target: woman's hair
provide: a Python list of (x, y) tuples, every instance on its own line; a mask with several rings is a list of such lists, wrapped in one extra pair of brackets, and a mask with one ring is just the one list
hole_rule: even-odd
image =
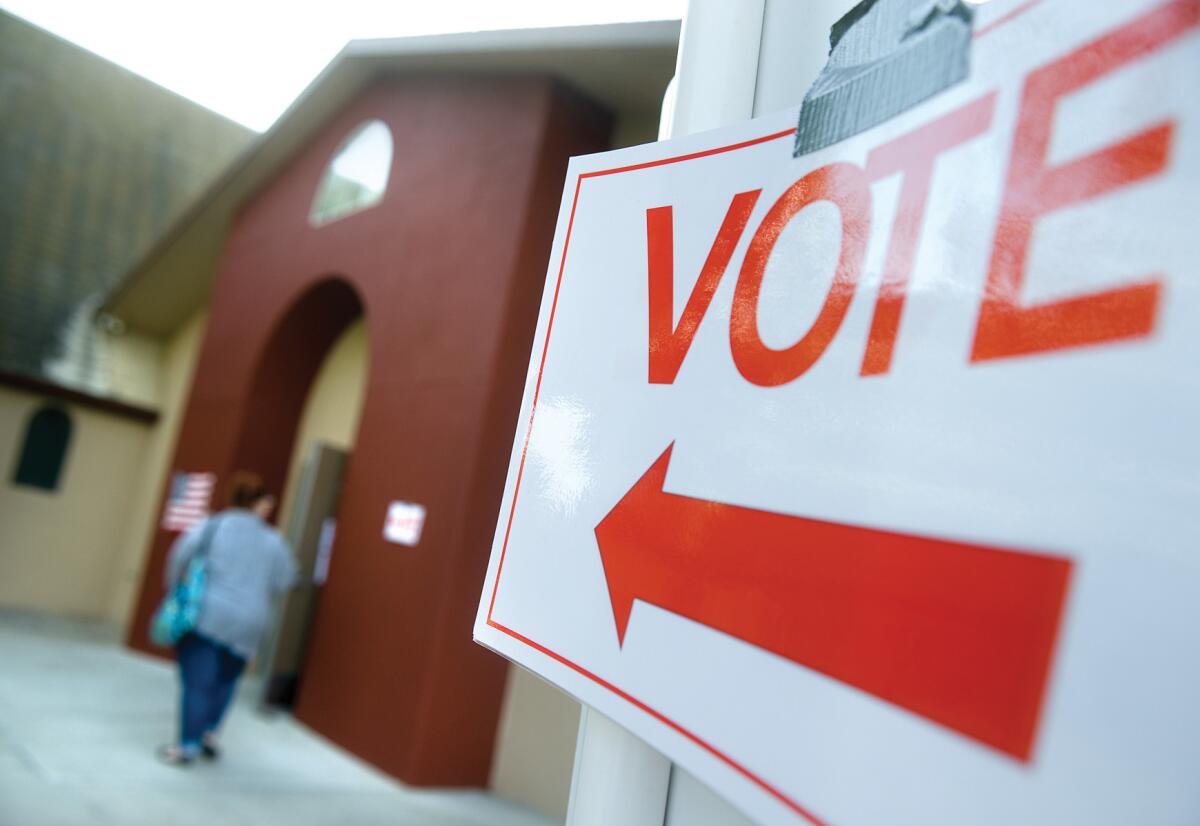
[(261, 476), (255, 473), (247, 471), (237, 471), (232, 475), (229, 487), (228, 505), (235, 508), (250, 508), (259, 500), (268, 495), (268, 490)]

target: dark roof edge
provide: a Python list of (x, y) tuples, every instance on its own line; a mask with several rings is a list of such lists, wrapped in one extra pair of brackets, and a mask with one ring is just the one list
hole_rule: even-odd
[(34, 394), (51, 397), (103, 412), (112, 414), (147, 424), (154, 424), (159, 418), (159, 411), (111, 398), (93, 395), (88, 392), (59, 385), (44, 378), (12, 372), (0, 368), (0, 384)]

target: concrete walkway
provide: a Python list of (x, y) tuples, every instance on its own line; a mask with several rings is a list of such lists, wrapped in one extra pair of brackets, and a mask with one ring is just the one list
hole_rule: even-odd
[(27, 826), (249, 826), (351, 824), (358, 826), (549, 826), (552, 820), (479, 791), (419, 790), (404, 787), (336, 748), (285, 715), (263, 717), (243, 696), (231, 710), (224, 735), (225, 754), (219, 762), (180, 769), (159, 764), (152, 755), (156, 746), (169, 740), (175, 727), (176, 678), (172, 666), (128, 652), (114, 643), (111, 632), (60, 620), (0, 613), (0, 824)]

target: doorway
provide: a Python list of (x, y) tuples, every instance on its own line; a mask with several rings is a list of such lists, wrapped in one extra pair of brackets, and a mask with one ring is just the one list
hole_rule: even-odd
[(282, 488), (279, 524), (296, 556), (299, 580), (296, 587), (277, 603), (274, 622), (260, 649), (257, 670), (262, 680), (260, 699), (265, 706), (290, 710), (302, 685), (308, 643), (319, 616), (319, 604), (337, 542), (336, 520), (341, 497), (342, 485), (356, 438), (369, 368), (367, 325), (362, 317), (350, 323), (329, 348), (317, 369), (301, 408), (286, 481)]
[(263, 648), (261, 703), (269, 707), (291, 709), (298, 693), (303, 673), (309, 636), (319, 605), (321, 589), (327, 579), (336, 531), (336, 517), (348, 451), (323, 442), (313, 442), (304, 461), (285, 531), (285, 535), (297, 558), (298, 579), (296, 586), (279, 599), (271, 632)]

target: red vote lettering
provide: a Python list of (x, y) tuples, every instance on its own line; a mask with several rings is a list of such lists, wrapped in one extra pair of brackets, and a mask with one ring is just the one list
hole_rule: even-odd
[(986, 132), (990, 124), (995, 104), (994, 92), (872, 150), (868, 156), (866, 174), (873, 181), (901, 172), (902, 182), (884, 266), (884, 270), (860, 374), (866, 376), (886, 373), (889, 369), (924, 216), (935, 161), (940, 154)]
[(1120, 287), (1038, 305), (1022, 306), (1020, 298), (1027, 254), (1036, 223), (1040, 216), (1157, 174), (1165, 168), (1175, 123), (1163, 122), (1121, 142), (1075, 160), (1055, 166), (1045, 165), (1058, 99), (1154, 51), (1198, 24), (1200, 7), (1194, 0), (1173, 0), (1126, 25), (1032, 72), (1025, 81), (1002, 206), (971, 356), (975, 362), (1147, 336), (1153, 329), (1163, 283), (1157, 274)]
[(646, 210), (648, 269), (649, 345), (649, 384), (672, 384), (676, 377), (701, 321), (747, 223), (761, 190), (754, 190), (737, 194), (733, 198), (677, 325), (673, 327), (673, 213), (671, 205)]
[[(779, 386), (800, 377), (823, 355), (845, 318), (858, 283), (870, 226), (871, 183), (898, 172), (904, 175), (860, 375), (878, 375), (889, 371), (922, 225), (935, 161), (940, 155), (989, 129), (996, 95), (992, 93), (870, 151), (866, 171), (848, 163), (834, 163), (807, 174), (782, 194), (756, 229), (740, 269), (730, 320), (730, 345), (736, 368), (747, 381), (760, 386)], [(1176, 123), (1168, 120), (1084, 157), (1054, 166), (1045, 164), (1059, 99), (1158, 49), (1200, 24), (1200, 5), (1193, 0), (1171, 0), (1126, 25), (1030, 73), (1024, 85), (1001, 208), (970, 359), (975, 362), (1148, 336), (1153, 331), (1162, 289), (1161, 275), (1152, 275), (1134, 283), (1038, 305), (1022, 306), (1020, 298), (1029, 247), (1037, 221), (1044, 215), (1160, 173), (1165, 169)], [(782, 231), (806, 205), (825, 199), (837, 205), (842, 219), (841, 246), (833, 282), (815, 321), (795, 345), (777, 350), (763, 343), (758, 328), (759, 298), (766, 265)], [(753, 190), (734, 196), (677, 325), (673, 324), (673, 229), (671, 205), (647, 210), (649, 313), (649, 383), (673, 383), (762, 190)]]
[[(791, 381), (804, 373), (820, 358), (839, 328), (849, 308), (859, 277), (869, 231), (871, 197), (868, 178), (861, 168), (849, 163), (833, 163), (806, 175), (786, 190), (770, 209), (750, 242), (736, 285), (730, 323), (730, 342), (735, 365), (744, 378), (758, 386), (778, 386)], [(757, 313), (763, 275), (772, 250), (784, 228), (806, 205), (826, 199), (838, 207), (842, 222), (841, 245), (833, 282), (815, 321), (803, 337), (792, 346), (777, 350), (766, 345), (759, 336)]]

